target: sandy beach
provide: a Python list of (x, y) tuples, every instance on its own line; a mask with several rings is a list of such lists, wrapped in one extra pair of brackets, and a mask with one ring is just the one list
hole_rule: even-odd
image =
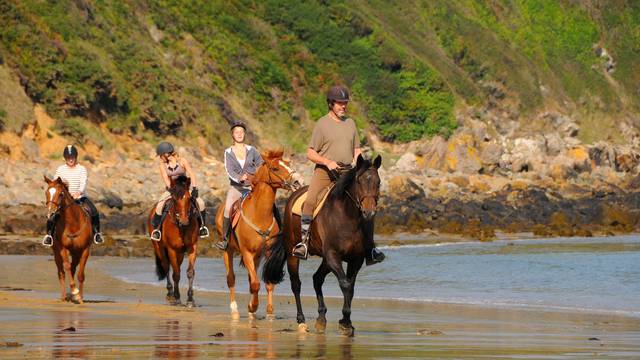
[(362, 299), (355, 298), (352, 317), (356, 331), (354, 339), (338, 335), (337, 322), (340, 317), (341, 299), (328, 299), (328, 325), (326, 335), (316, 334), (313, 330), (316, 308), (315, 298), (304, 298), (304, 307), (310, 332), (298, 333), (295, 319), (295, 306), (289, 290), (282, 287), (276, 289), (275, 320), (265, 320), (265, 298), (263, 290), (257, 320), (248, 319), (246, 311), (247, 295), (241, 294), (238, 300), (242, 316), (240, 320), (230, 320), (227, 294), (197, 291), (195, 297), (198, 306), (194, 309), (164, 305), (164, 287), (121, 282), (97, 270), (108, 265), (112, 257), (94, 257), (90, 259), (85, 290), (86, 304), (78, 305), (59, 301), (55, 267), (51, 256), (0, 256), (0, 358), (46, 358), (59, 357), (82, 358), (194, 358), (214, 357), (245, 358), (554, 358), (570, 359), (601, 358), (640, 358), (640, 318), (579, 312), (542, 311), (526, 309), (502, 309), (477, 306)]

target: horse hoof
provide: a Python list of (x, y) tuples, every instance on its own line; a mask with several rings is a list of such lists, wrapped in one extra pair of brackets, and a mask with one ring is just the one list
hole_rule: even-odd
[(266, 314), (266, 320), (272, 321), (276, 319), (276, 316), (273, 314)]
[(255, 320), (256, 318), (256, 313), (254, 312), (248, 312), (248, 318), (251, 320)]
[(316, 332), (320, 334), (324, 334), (325, 333), (326, 325), (326, 320), (317, 319), (315, 325)]
[(341, 335), (349, 337), (353, 337), (355, 332), (355, 328), (352, 326), (351, 325), (347, 326), (340, 324), (339, 327), (339, 331)]
[(298, 325), (298, 332), (301, 333), (306, 333), (310, 330), (308, 330), (308, 326), (304, 323), (301, 323), (299, 324)]
[(187, 308), (191, 309), (195, 307), (195, 302), (193, 301), (187, 301), (186, 306)]

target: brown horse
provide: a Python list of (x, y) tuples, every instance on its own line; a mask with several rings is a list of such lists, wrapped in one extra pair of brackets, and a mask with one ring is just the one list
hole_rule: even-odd
[[(323, 297), (322, 288), (326, 275), (331, 271), (337, 278), (344, 297), (342, 312), (344, 317), (338, 322), (342, 335), (353, 336), (354, 332), (350, 317), (356, 277), (363, 263), (366, 253), (370, 253), (374, 246), (373, 241), (374, 220), (379, 194), (380, 181), (378, 170), (381, 164), (381, 156), (376, 157), (373, 162), (359, 156), (355, 167), (341, 175), (330, 192), (324, 205), (318, 213), (311, 226), (311, 237), (309, 243), (309, 253), (323, 258), (321, 265), (313, 276), (313, 282), (318, 302), (318, 316), (315, 327), (318, 332), (324, 332), (326, 327), (326, 308)], [(300, 241), (300, 216), (293, 214), (292, 209), (294, 202), (307, 189), (303, 188), (295, 192), (289, 199), (285, 210), (284, 219), (285, 236), (273, 244), (269, 251), (270, 256), (264, 266), (263, 279), (268, 282), (278, 284), (284, 277), (283, 267), (286, 260), (297, 307), (297, 320), (300, 332), (307, 329), (300, 299), (299, 259), (291, 255), (294, 245)], [(342, 261), (347, 262), (347, 273), (343, 268)]]
[[(61, 300), (65, 302), (68, 298), (65, 286), (67, 272), (69, 274), (70, 298), (74, 303), (83, 303), (83, 293), (85, 277), (84, 271), (90, 252), (92, 230), (91, 221), (87, 213), (75, 201), (68, 191), (68, 186), (59, 178), (52, 180), (45, 176), (44, 179), (48, 186), (45, 192), (48, 219), (55, 219), (55, 231), (53, 235), (53, 243), (52, 247), (57, 268), (61, 291)], [(77, 288), (75, 281), (76, 269), (79, 286)]]
[[(248, 306), (249, 315), (253, 317), (258, 307), (258, 294), (260, 287), (260, 281), (257, 271), (265, 248), (269, 247), (281, 231), (279, 220), (274, 217), (274, 208), (276, 192), (279, 188), (294, 190), (300, 187), (302, 183), (302, 177), (289, 167), (289, 162), (282, 159), (283, 150), (269, 151), (261, 155), (264, 162), (257, 170), (252, 180), (252, 191), (239, 205), (240, 218), (234, 230), (230, 234), (228, 247), (224, 254), (224, 260), (227, 272), (227, 284), (230, 291), (230, 302), (231, 314), (234, 319), (240, 318), (235, 297), (235, 275), (233, 267), (233, 257), (235, 253), (239, 253), (241, 257), (241, 264), (247, 268), (252, 299)], [(273, 316), (273, 302), (272, 297), (274, 284), (266, 283), (267, 297), (267, 315)], [(221, 205), (216, 215), (216, 226), (218, 234), (221, 239), (223, 233), (222, 224), (224, 205)]]
[[(196, 262), (199, 221), (197, 206), (191, 198), (189, 190), (191, 180), (185, 176), (181, 176), (171, 181), (169, 207), (167, 217), (163, 222), (160, 229), (162, 234), (160, 241), (152, 241), (155, 253), (156, 263), (156, 273), (159, 280), (167, 279), (167, 301), (172, 305), (181, 305), (179, 288), (180, 274), (180, 268), (184, 258), (184, 254), (188, 253), (189, 265), (187, 271), (189, 283), (187, 303), (187, 308), (195, 305), (193, 297), (193, 282), (195, 274), (194, 266)], [(149, 235), (153, 230), (151, 220), (155, 210), (155, 205), (149, 213), (148, 222)], [(170, 269), (172, 272), (173, 284), (169, 276)]]

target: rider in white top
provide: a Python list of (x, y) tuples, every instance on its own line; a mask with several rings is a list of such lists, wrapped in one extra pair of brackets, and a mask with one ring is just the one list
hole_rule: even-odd
[[(71, 145), (67, 145), (62, 153), (66, 163), (57, 168), (54, 178), (60, 178), (67, 184), (69, 193), (80, 206), (84, 205), (88, 208), (91, 219), (94, 236), (93, 240), (95, 244), (100, 244), (104, 242), (103, 237), (100, 231), (100, 217), (97, 209), (87, 196), (86, 191), (87, 179), (88, 177), (86, 168), (77, 162), (78, 152), (75, 146)], [(57, 215), (47, 220), (47, 233), (43, 239), (43, 245), (48, 246), (52, 246), (53, 242), (53, 236)]]

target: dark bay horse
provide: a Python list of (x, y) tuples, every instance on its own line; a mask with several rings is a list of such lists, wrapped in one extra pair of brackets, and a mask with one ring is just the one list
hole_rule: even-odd
[[(378, 173), (382, 158), (378, 155), (372, 162), (359, 156), (355, 167), (342, 174), (330, 192), (324, 205), (311, 224), (311, 237), (309, 243), (309, 254), (322, 257), (323, 261), (313, 276), (313, 283), (318, 302), (318, 317), (315, 325), (317, 332), (324, 332), (326, 327), (326, 310), (322, 290), (322, 286), (328, 273), (332, 272), (337, 278), (343, 294), (344, 301), (342, 310), (343, 318), (338, 322), (342, 335), (353, 336), (354, 332), (350, 317), (356, 277), (364, 261), (366, 252), (370, 252), (373, 247), (374, 218), (379, 196), (380, 179)], [(263, 278), (267, 282), (277, 284), (284, 278), (283, 266), (286, 261), (297, 308), (297, 320), (300, 332), (307, 330), (300, 300), (301, 282), (299, 276), (299, 259), (291, 255), (294, 245), (300, 241), (300, 216), (292, 214), (293, 203), (307, 189), (303, 188), (295, 192), (289, 199), (285, 210), (284, 219), (285, 236), (269, 248), (269, 257), (264, 265)], [(342, 261), (347, 262), (346, 274), (343, 268)]]
[[(191, 198), (189, 190), (190, 186), (190, 179), (185, 176), (181, 176), (171, 182), (171, 186), (169, 190), (171, 197), (168, 201), (169, 210), (161, 226), (162, 235), (160, 241), (151, 241), (154, 247), (156, 262), (156, 273), (159, 280), (167, 279), (167, 300), (172, 306), (181, 304), (179, 287), (180, 275), (180, 268), (184, 258), (184, 253), (188, 254), (189, 265), (187, 271), (187, 275), (189, 283), (187, 303), (188, 308), (195, 305), (193, 297), (193, 282), (195, 274), (195, 264), (197, 252), (199, 221), (197, 206)], [(147, 223), (149, 234), (153, 231), (151, 220), (155, 210), (155, 205), (150, 211)], [(170, 279), (170, 269), (172, 273), (173, 284)]]
[[(302, 177), (289, 167), (289, 162), (283, 159), (283, 150), (265, 152), (262, 156), (264, 162), (257, 170), (252, 179), (252, 191), (240, 204), (240, 217), (234, 230), (230, 233), (228, 246), (224, 254), (224, 260), (227, 272), (227, 283), (230, 293), (230, 306), (232, 318), (236, 319), (240, 317), (235, 297), (235, 275), (233, 267), (233, 257), (235, 253), (239, 253), (241, 257), (241, 262), (247, 269), (252, 297), (248, 307), (249, 316), (253, 317), (258, 307), (258, 294), (260, 287), (260, 281), (257, 271), (265, 249), (271, 246), (281, 232), (279, 221), (274, 216), (274, 206), (277, 189), (282, 188), (294, 191), (302, 185)], [(274, 284), (267, 283), (267, 316), (273, 316), (273, 301), (272, 297)], [(221, 239), (223, 234), (222, 223), (224, 204), (218, 210), (216, 217), (216, 226), (218, 234)]]
[[(53, 235), (53, 243), (52, 247), (57, 268), (61, 291), (61, 301), (67, 300), (67, 294), (65, 285), (66, 279), (66, 274), (69, 274), (69, 280), (71, 300), (76, 303), (83, 303), (83, 289), (85, 278), (85, 268), (90, 252), (92, 230), (91, 221), (88, 215), (69, 193), (67, 184), (59, 178), (52, 180), (45, 176), (44, 179), (48, 186), (45, 192), (48, 219), (55, 218), (55, 231)], [(77, 288), (75, 281), (76, 269), (79, 286)]]

